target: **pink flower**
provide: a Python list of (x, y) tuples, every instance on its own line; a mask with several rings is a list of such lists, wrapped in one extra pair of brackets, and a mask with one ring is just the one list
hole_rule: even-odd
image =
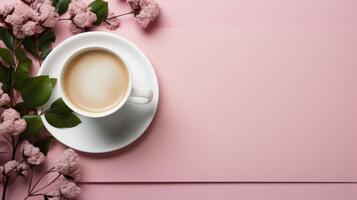
[(70, 16), (74, 16), (80, 13), (83, 13), (89, 11), (89, 9), (85, 1), (81, 0), (72, 0), (70, 4), (69, 3), (68, 12)]
[(20, 118), (20, 114), (15, 110), (11, 108), (4, 110), (4, 112), (2, 114), (1, 118), (3, 121), (0, 125), (0, 134), (7, 134), (18, 135), (25, 131), (27, 124), (25, 120)]
[(46, 193), (46, 196), (48, 200), (59, 200), (61, 199), (61, 195), (59, 191), (60, 190), (54, 190), (56, 191), (51, 191)]
[(35, 147), (27, 141), (24, 141), (22, 145), (23, 152), (23, 156), (26, 161), (27, 162), (32, 165), (38, 165), (44, 162), (45, 158), (44, 154), (41, 152), (40, 152), (39, 148)]
[(28, 168), (29, 170), (29, 166), (26, 162), (22, 162), (17, 165), (16, 170), (18, 174), (23, 176), (27, 176), (29, 173)]
[(5, 121), (1, 123), (0, 124), (0, 135), (10, 134), (16, 131), (14, 124), (14, 120), (8, 120), (6, 121)]
[(22, 3), (18, 3), (14, 5), (14, 8), (12, 13), (7, 15), (5, 19), (5, 22), (9, 24), (13, 27), (13, 33), (16, 37), (21, 38), (25, 37), (26, 32), (27, 33), (32, 34), (37, 32), (35, 31), (30, 28), (35, 29), (36, 26), (32, 23), (27, 24), (25, 27), (23, 27), (25, 24), (31, 21), (35, 23), (38, 23), (39, 19), (38, 17), (38, 13), (27, 5)]
[(6, 164), (5, 162), (4, 169), (3, 173), (6, 175), (7, 175), (14, 171), (15, 168), (17, 167), (18, 163), (16, 160), (10, 160), (12, 161), (8, 161)]
[(11, 108), (4, 110), (2, 114), (1, 118), (3, 121), (14, 120), (20, 119), (20, 115), (15, 109)]
[(93, 13), (89, 11), (81, 13), (79, 13), (73, 17), (72, 22), (79, 27), (84, 28), (89, 28), (97, 19), (96, 15)]
[(135, 16), (136, 18), (136, 22), (143, 28), (147, 28), (149, 24), (157, 18), (160, 12), (159, 9), (159, 5), (153, 0), (146, 0), (146, 3), (143, 4), (139, 13)]
[(96, 15), (92, 12), (90, 10), (85, 1), (81, 0), (72, 0), (70, 4), (69, 5), (68, 12), (71, 17), (72, 21), (70, 28), (70, 29), (73, 34), (77, 34), (83, 32), (86, 28), (90, 28), (97, 19)]
[(74, 180), (78, 180), (79, 179), (80, 167), (80, 160), (78, 155), (75, 151), (71, 149), (66, 149), (68, 150), (65, 150), (62, 156), (58, 161), (55, 167), (55, 170), (61, 174), (65, 176), (68, 176), (74, 179)]
[(8, 4), (9, 5), (4, 5), (4, 6), (0, 8), (0, 16), (5, 17), (14, 10), (14, 5)]
[(15, 120), (14, 122), (15, 132), (12, 133), (12, 135), (17, 136), (15, 135), (19, 135), (25, 131), (27, 127), (27, 124), (25, 120), (23, 119), (18, 119), (20, 120)]
[(5, 22), (10, 24), (14, 26), (17, 25), (23, 25), (25, 22), (30, 21), (38, 21), (38, 13), (34, 10), (30, 8), (30, 7), (26, 5), (21, 3), (18, 3), (14, 5), (14, 9), (12, 14), (6, 16), (8, 17), (5, 18)]
[(58, 20), (59, 20), (59, 16), (58, 13), (55, 12), (55, 8), (51, 5), (49, 1), (46, 1), (37, 5), (38, 9), (39, 15), (40, 24), (45, 27), (50, 28), (54, 27)]
[(77, 197), (81, 192), (81, 188), (80, 188), (73, 182), (66, 180), (62, 182), (59, 189), (60, 190), (60, 194), (64, 197), (68, 199), (72, 199)]
[(110, 30), (115, 30), (120, 26), (120, 22), (118, 18), (114, 17), (116, 18), (111, 18), (115, 16), (114, 13), (110, 13), (108, 16), (107, 20), (106, 20), (103, 22), (106, 28)]
[(9, 103), (10, 103), (11, 100), (9, 96), (7, 95), (9, 94), (3, 93), (0, 95), (0, 106), (3, 106)]

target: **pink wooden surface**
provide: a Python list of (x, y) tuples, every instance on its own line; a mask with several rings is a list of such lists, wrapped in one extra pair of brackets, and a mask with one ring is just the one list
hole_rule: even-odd
[(152, 60), (158, 75), (161, 88), (161, 99), (156, 119), (147, 133), (139, 142), (127, 151), (103, 155), (81, 155), (84, 164), (83, 182), (138, 181), (357, 181), (356, 143), (357, 95), (356, 73), (357, 30), (350, 28), (226, 28), (156, 28), (152, 35), (143, 33), (135, 29), (125, 28), (117, 33), (132, 40), (144, 50)]
[[(131, 200), (156, 199), (184, 200), (196, 199), (215, 200), (219, 199), (232, 200), (238, 199), (243, 200), (315, 200), (355, 200), (357, 196), (357, 184), (283, 184), (238, 184), (236, 183), (230, 184), (223, 183), (219, 184), (211, 184), (82, 184), (83, 192), (78, 200), (119, 199)], [(22, 186), (9, 190), (10, 200), (22, 200), (24, 197)], [(31, 200), (43, 200), (43, 198), (31, 198)]]

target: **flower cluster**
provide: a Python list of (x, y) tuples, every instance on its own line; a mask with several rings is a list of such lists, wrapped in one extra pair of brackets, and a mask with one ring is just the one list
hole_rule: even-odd
[(58, 20), (60, 16), (55, 12), (55, 8), (51, 4), (51, 0), (38, 0), (32, 1), (26, 0), (25, 3), (18, 3), (6, 5), (0, 9), (0, 19), (5, 23), (11, 27), (14, 35), (18, 38), (23, 38), (26, 36), (30, 36), (41, 33), (47, 28), (53, 28)]
[(137, 22), (139, 26), (144, 27), (142, 28), (147, 28), (150, 23), (154, 21), (158, 17), (160, 12), (159, 9), (159, 5), (153, 0), (127, 0), (127, 1), (134, 10), (134, 14)]
[(42, 153), (38, 147), (34, 147), (32, 144), (25, 140), (22, 144), (22, 152), (24, 160), (31, 165), (39, 165), (45, 161), (45, 157), (43, 153)]
[(15, 136), (19, 135), (20, 134), (25, 131), (27, 125), (25, 120), (20, 118), (20, 114), (15, 110), (13, 108), (9, 108), (5, 110), (4, 110), (1, 116), (0, 133), (0, 135), (4, 135), (9, 134)]
[(80, 0), (72, 0), (68, 8), (68, 12), (71, 18), (72, 22), (70, 27), (72, 32), (72, 33), (76, 34), (84, 31), (92, 26), (95, 21), (96, 23), (97, 18), (96, 14), (90, 11), (90, 9), (86, 3), (84, 1)]
[(53, 191), (47, 192), (46, 195), (47, 198), (53, 200), (61, 199), (62, 197), (65, 199), (71, 199), (75, 198), (80, 194), (81, 190), (76, 184), (77, 183), (73, 182), (79, 179), (80, 167), (80, 162), (79, 158), (77, 154), (74, 150), (70, 149), (66, 149), (68, 150), (65, 150), (62, 157), (58, 160), (56, 165), (54, 168), (55, 172), (59, 173), (60, 176), (62, 176), (59, 180), (59, 185), (57, 189)]

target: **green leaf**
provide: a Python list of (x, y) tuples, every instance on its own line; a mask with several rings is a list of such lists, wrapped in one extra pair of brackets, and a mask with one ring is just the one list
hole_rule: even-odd
[(2, 40), (8, 49), (13, 49), (14, 38), (10, 30), (4, 27), (0, 27), (0, 40)]
[(52, 136), (49, 136), (35, 143), (34, 146), (38, 147), (43, 154), (47, 155), (49, 148), (49, 147), (51, 143), (54, 139)]
[(15, 87), (16, 88), (21, 90), (22, 82), (29, 77), (29, 72), (32, 65), (32, 63), (31, 59), (28, 58), (21, 48), (17, 48), (15, 53), (17, 58), (19, 61), (18, 65), (15, 72), (13, 76)]
[(108, 14), (108, 2), (101, 0), (95, 0), (88, 6), (91, 8), (91, 12), (95, 13), (97, 17), (97, 19), (94, 25), (98, 25), (107, 18)]
[(2, 89), (5, 93), (9, 93), (9, 89), (10, 77), (10, 69), (5, 66), (4, 65), (0, 63), (0, 82), (2, 82), (3, 86), (2, 85)]
[(54, 88), (57, 82), (57, 79), (55, 78), (50, 78), (51, 83), (53, 88)]
[(0, 55), (1, 59), (6, 63), (4, 64), (8, 64), (6, 65), (10, 67), (13, 65), (13, 61), (12, 54), (8, 49), (4, 48), (0, 48)]
[(34, 57), (38, 58), (39, 56), (37, 54), (37, 50), (36, 46), (37, 48), (36, 40), (34, 36), (30, 36), (32, 37), (25, 37), (24, 41), (23, 39), (23, 44), (26, 50), (31, 53)]
[(24, 80), (21, 85), (20, 92), (21, 92), (25, 107), (32, 108), (40, 106), (46, 103), (50, 97), (51, 96), (53, 87), (50, 78), (47, 76), (38, 76), (36, 77), (31, 77)]
[(39, 56), (41, 60), (44, 60), (52, 50), (52, 48), (50, 47), (43, 49), (43, 51), (41, 51), (40, 56)]
[(68, 8), (68, 6), (71, 1), (72, 0), (52, 0), (52, 4), (56, 9), (56, 13), (57, 11), (60, 15), (66, 12)]
[(45, 112), (45, 117), (48, 123), (55, 127), (60, 128), (69, 128), (74, 127), (81, 123), (80, 119), (75, 115), (72, 113), (65, 115), (61, 115), (49, 112), (47, 112), (46, 114)]
[(22, 117), (22, 118), (26, 120), (27, 126), (26, 130), (21, 134), (21, 138), (30, 138), (37, 135), (42, 128), (43, 128), (43, 124), (40, 116), (38, 115), (26, 115)]
[(51, 45), (51, 43), (55, 42), (55, 33), (51, 30), (47, 30), (41, 34), (39, 38), (39, 48), (40, 50), (44, 48), (42, 47), (46, 47)]
[(55, 114), (62, 115), (70, 115), (73, 111), (63, 102), (62, 98), (60, 98), (55, 101), (54, 101), (50, 107), (50, 112)]
[(44, 60), (46, 57), (51, 51), (52, 50), (51, 45), (55, 40), (55, 33), (51, 30), (47, 30), (44, 32), (37, 38), (33, 36), (31, 37), (26, 37), (23, 42), (24, 46), (26, 49), (28, 51), (34, 56), (39, 59)]

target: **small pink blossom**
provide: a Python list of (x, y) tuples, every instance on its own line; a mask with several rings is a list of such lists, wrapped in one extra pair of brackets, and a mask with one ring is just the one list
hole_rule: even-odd
[[(110, 30), (116, 30), (120, 25), (120, 21), (117, 17), (114, 17), (116, 15), (114, 13), (110, 13), (108, 16), (107, 20), (106, 20), (103, 22), (106, 28)], [(113, 16), (114, 18), (112, 18)]]
[(10, 4), (6, 5), (2, 6), (4, 7), (0, 7), (0, 16), (5, 17), (14, 10), (14, 5)]
[(81, 188), (78, 187), (75, 183), (71, 181), (66, 180), (62, 182), (59, 189), (60, 190), (60, 194), (63, 195), (64, 198), (71, 199), (76, 198), (81, 192)]
[(0, 135), (10, 134), (16, 131), (14, 124), (14, 120), (8, 120), (6, 121), (5, 121), (1, 123), (0, 124)]
[(14, 171), (18, 164), (19, 163), (15, 160), (10, 160), (12, 161), (7, 161), (9, 162), (5, 163), (4, 168), (4, 172), (2, 172), (6, 175), (10, 175), (9, 174)]
[(50, 28), (54, 27), (58, 20), (59, 20), (59, 16), (55, 9), (50, 3), (51, 2), (44, 1), (46, 2), (37, 5), (38, 9), (39, 15), (40, 24), (45, 27)]
[(55, 170), (61, 174), (65, 176), (69, 176), (73, 178), (74, 180), (78, 180), (79, 179), (80, 167), (80, 160), (78, 155), (75, 151), (71, 149), (66, 149), (68, 150), (65, 150), (62, 156), (58, 161), (55, 167)]
[(17, 173), (23, 176), (27, 176), (29, 173), (28, 168), (29, 170), (29, 166), (26, 162), (22, 162), (18, 164), (16, 168)]
[(83, 13), (89, 11), (89, 9), (85, 1), (81, 0), (72, 0), (68, 7), (68, 12), (70, 16), (74, 16), (80, 13)]
[(4, 110), (2, 114), (1, 118), (3, 121), (14, 120), (20, 119), (20, 115), (15, 109), (11, 108)]
[(25, 161), (32, 165), (38, 165), (44, 162), (45, 158), (44, 154), (42, 152), (41, 153), (39, 148), (35, 147), (27, 141), (24, 141), (22, 145), (24, 159), (27, 160)]
[(89, 11), (86, 12), (80, 13), (79, 13), (73, 17), (73, 23), (79, 27), (84, 28), (89, 28), (97, 19), (96, 15), (93, 13)]
[(12, 135), (17, 136), (15, 135), (19, 135), (25, 131), (27, 127), (27, 124), (25, 120), (23, 119), (18, 119), (20, 120), (15, 120), (14, 122), (15, 132), (12, 133)]
[(147, 28), (149, 24), (155, 20), (158, 16), (160, 12), (159, 9), (159, 5), (153, 0), (146, 0), (146, 3), (143, 4), (139, 13), (135, 16), (136, 18), (136, 22), (143, 28)]
[(9, 94), (4, 93), (0, 95), (0, 106), (3, 106), (9, 103), (10, 103), (11, 100), (9, 96), (7, 95)]

